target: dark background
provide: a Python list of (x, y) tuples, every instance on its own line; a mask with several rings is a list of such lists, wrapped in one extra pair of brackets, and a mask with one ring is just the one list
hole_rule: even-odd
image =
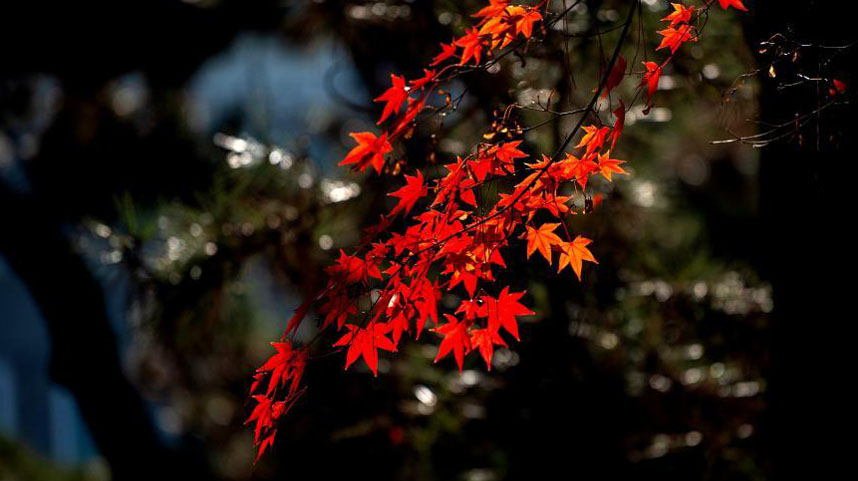
[[(580, 284), (570, 273), (555, 275), (542, 263), (510, 258), (505, 280), (541, 314), (522, 327), (522, 341), (499, 353), (490, 374), (473, 358), (460, 376), (450, 361), (432, 365), (437, 342), (423, 340), (382, 361), (378, 379), (361, 367), (342, 373), (342, 356), (331, 356), (307, 371), (308, 393), (283, 424), (274, 451), (253, 468), (252, 431), (243, 425), (249, 380), (300, 299), (318, 283), (324, 266), (384, 210), (386, 190), (399, 185), (396, 177), (357, 176), (335, 166), (348, 149), (347, 132), (369, 128), (392, 71), (412, 78), (482, 3), (448, 1), (318, 2), (133, 0), (124, 2), (19, 2), (0, 8), (0, 479), (285, 479), (293, 477), (375, 479), (785, 479), (822, 476), (848, 465), (854, 442), (853, 352), (855, 335), (851, 176), (856, 149), (851, 87), (836, 105), (764, 148), (710, 141), (761, 132), (815, 109), (830, 99), (822, 81), (784, 88), (801, 74), (853, 81), (855, 50), (823, 48), (855, 42), (853, 2), (746, 1), (750, 14), (714, 9), (702, 41), (677, 59), (649, 117), (633, 111), (617, 154), (628, 161), (632, 176), (591, 187), (607, 196), (603, 207), (572, 224), (591, 239), (600, 265), (586, 268)], [(617, 32), (597, 35), (620, 22), (631, 3), (597, 0), (571, 13), (564, 31), (501, 65), (500, 72), (468, 75), (450, 88), (469, 93), (459, 112), (440, 125), (429, 121), (407, 145), (415, 166), (436, 173), (426, 153), (436, 150), (440, 161), (477, 142), (495, 108), (552, 91), (555, 105), (584, 105)], [(645, 2), (640, 27), (623, 52), (631, 60), (638, 45), (650, 59), (667, 2)], [(526, 136), (528, 153), (550, 152), (570, 125), (559, 122)], [(759, 46), (777, 32), (787, 39), (780, 50)], [(533, 112), (519, 119), (529, 125), (544, 119)], [(429, 135), (440, 128), (446, 139), (435, 145)], [(616, 94), (632, 92), (631, 78)]]

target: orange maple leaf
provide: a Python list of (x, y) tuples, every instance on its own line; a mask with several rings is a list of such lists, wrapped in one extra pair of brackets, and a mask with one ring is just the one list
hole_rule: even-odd
[(677, 29), (672, 27), (656, 32), (664, 37), (656, 50), (667, 48), (673, 53), (684, 43), (693, 39), (692, 28), (690, 25), (684, 24)]
[(528, 39), (532, 36), (533, 27), (534, 23), (542, 20), (542, 16), (535, 7), (519, 15), (515, 15), (516, 20), (515, 23), (515, 28), (516, 34), (521, 34)]
[(560, 245), (561, 251), (560, 260), (558, 266), (558, 272), (570, 264), (580, 281), (583, 261), (587, 261), (599, 264), (587, 247), (592, 241), (579, 235), (571, 242), (565, 242)]
[(582, 126), (582, 128), (585, 132), (585, 134), (576, 146), (576, 148), (586, 147), (586, 152), (589, 153), (593, 152), (599, 149), (603, 146), (605, 138), (610, 131), (609, 127), (598, 127), (596, 125)]
[(598, 159), (598, 163), (601, 174), (610, 182), (612, 181), (611, 177), (612, 173), (621, 174), (628, 174), (622, 167), (618, 166), (626, 161), (610, 158), (610, 151), (603, 154), (599, 154)]
[(670, 22), (668, 27), (673, 27), (680, 23), (689, 23), (694, 7), (685, 7), (684, 5), (677, 3), (670, 3), (674, 9), (674, 11), (660, 20)]
[(477, 65), (480, 63), (482, 52), (484, 45), (477, 28), (469, 29), (464, 36), (455, 41), (455, 45), (459, 46), (463, 48), (459, 65), (465, 65), (472, 57)]
[(561, 224), (557, 223), (545, 223), (537, 229), (527, 226), (527, 258), (529, 258), (537, 249), (550, 264), (552, 263), (551, 246), (562, 244), (562, 239), (552, 232)]

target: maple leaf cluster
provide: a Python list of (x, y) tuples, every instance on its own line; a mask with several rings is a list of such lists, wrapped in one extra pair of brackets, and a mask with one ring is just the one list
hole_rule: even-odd
[(415, 118), (427, 107), (427, 100), (435, 88), (469, 63), (479, 65), (482, 60), (493, 55), (493, 51), (509, 46), (516, 39), (528, 40), (532, 37), (535, 25), (544, 19), (540, 8), (524, 5), (511, 5), (509, 0), (491, 0), (490, 5), (477, 12), (474, 17), (479, 19), (478, 23), (459, 37), (441, 46), (441, 51), (424, 71), (424, 76), (409, 81), (402, 76), (391, 74), (391, 87), (374, 100), (384, 104), (378, 124), (388, 127), (379, 135), (369, 132), (353, 133), (349, 135), (358, 143), (339, 164), (350, 165), (354, 170), (365, 171), (370, 165), (379, 175), (385, 167), (385, 155), (393, 151), (392, 142), (412, 134)]
[[(527, 153), (520, 139), (478, 143), (470, 154), (444, 165), (445, 175), (428, 180), (420, 170), (404, 175), (405, 185), (387, 195), (398, 200), (377, 225), (370, 227), (357, 249), (350, 253), (342, 250), (334, 263), (326, 268), (327, 282), (318, 294), (301, 305), (290, 320), (280, 343), (273, 343), (276, 353), (257, 370), (250, 395), (257, 403), (247, 423), (256, 422), (255, 437), (259, 457), (273, 443), (278, 421), (304, 392), (299, 386), (307, 362), (309, 346), (296, 347), (285, 337), (296, 330), (312, 306), (319, 317), (319, 329), (338, 332), (333, 347), (345, 349), (345, 369), (360, 359), (377, 376), (380, 351), (396, 352), (405, 337), (419, 339), (430, 321), (440, 341), (435, 363), (451, 356), (461, 372), (467, 355), (476, 353), (490, 370), (495, 348), (519, 339), (519, 318), (535, 314), (521, 302), (527, 292), (513, 292), (510, 286), (496, 286), (496, 272), (507, 267), (505, 257), (517, 238), (526, 240), (526, 259), (537, 253), (560, 272), (569, 267), (580, 281), (585, 262), (598, 263), (590, 250), (591, 240), (570, 230), (569, 221), (573, 215), (584, 214), (602, 198), (588, 196), (587, 187), (596, 176), (610, 183), (614, 175), (627, 173), (612, 152), (623, 130), (626, 108), (622, 99), (617, 99), (612, 126), (599, 121), (585, 126), (582, 120), (567, 140), (580, 130), (582, 134), (572, 151), (534, 157)], [(473, 15), (477, 24), (442, 48), (421, 77), (413, 80), (391, 74), (391, 87), (374, 100), (384, 105), (377, 125), (384, 126), (380, 133), (362, 132), (349, 134), (358, 143), (340, 163), (364, 172), (370, 166), (381, 175), (399, 141), (411, 135), (418, 116), (442, 84), (463, 72), (466, 65), (485, 66), (482, 62), (515, 42), (527, 42), (544, 19), (547, 1), (536, 6), (514, 5), (507, 0), (490, 0), (490, 4)], [(683, 43), (696, 39), (699, 32), (692, 26), (709, 4), (699, 10), (673, 3), (674, 12), (662, 19), (670, 23), (657, 50), (668, 48), (672, 55), (660, 65), (648, 61), (639, 86), (649, 108), (662, 69)], [(591, 104), (606, 98), (626, 77), (627, 64), (618, 47)], [(462, 300), (448, 312), (439, 312), (439, 299), (446, 292), (457, 292)], [(745, 8), (739, 0), (718, 0), (723, 7)], [(406, 224), (402, 232), (389, 232), (398, 217)], [(574, 202), (577, 194), (584, 202)]]
[[(258, 446), (256, 461), (263, 455), (267, 448), (273, 445), (276, 434), (279, 419), (287, 413), (302, 394), (305, 388), (299, 388), (307, 360), (307, 352), (306, 348), (295, 349), (287, 339), (282, 342), (271, 343), (276, 351), (257, 371), (250, 389), (252, 397), (257, 403), (245, 424), (255, 422), (254, 439), (254, 444)], [(261, 388), (264, 394), (254, 394)]]
[[(671, 61), (678, 50), (687, 42), (696, 42), (699, 36), (700, 29), (697, 25), (707, 12), (712, 4), (711, 0), (706, 2), (703, 8), (697, 8), (693, 6), (687, 6), (681, 3), (671, 3), (673, 11), (660, 20), (668, 23), (667, 28), (656, 32), (663, 37), (656, 50), (668, 49), (671, 55), (660, 64), (650, 61), (643, 62), (645, 69), (640, 85), (646, 87), (647, 107), (651, 107), (653, 97), (658, 87), (659, 80), (665, 66)], [(744, 11), (748, 11), (742, 0), (716, 0), (725, 11), (731, 7)]]

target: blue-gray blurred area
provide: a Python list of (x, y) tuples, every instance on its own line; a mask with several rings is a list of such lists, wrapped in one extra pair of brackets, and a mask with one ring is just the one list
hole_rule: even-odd
[(0, 428), (5, 436), (18, 438), (38, 451), (62, 463), (71, 464), (85, 462), (97, 455), (74, 401), (67, 390), (53, 383), (48, 376), (48, 363), (50, 339), (37, 307), (24, 286), (3, 260), (0, 264), (0, 309), (4, 313), (0, 320), (0, 397)]
[[(803, 462), (844, 452), (844, 445), (822, 435), (817, 426), (845, 424), (832, 407), (851, 403), (842, 366), (852, 366), (850, 317), (831, 312), (842, 296), (830, 270), (849, 271), (842, 227), (849, 222), (829, 193), (847, 179), (841, 164), (855, 157), (854, 102), (845, 103), (761, 150), (734, 140), (815, 110), (820, 93), (801, 82), (784, 89), (782, 79), (822, 66), (852, 83), (855, 51), (831, 47), (853, 42), (846, 12), (833, 18), (819, 2), (747, 0), (754, 13), (741, 18), (714, 8), (702, 39), (679, 53), (660, 79), (655, 109), (632, 103), (641, 59), (651, 59), (669, 2), (644, 0), (624, 49), (632, 74), (610, 94), (630, 105), (622, 138), (613, 154), (632, 175), (587, 184), (593, 211), (570, 220), (573, 231), (589, 237), (599, 264), (586, 266), (581, 279), (526, 258), (521, 239), (511, 239), (497, 283), (519, 292), (538, 315), (521, 322), (521, 341), (496, 351), (491, 371), (472, 353), (460, 373), (448, 359), (433, 364), (439, 340), (431, 330), (381, 358), (377, 379), (359, 362), (344, 373), (342, 353), (326, 351), (337, 336), (323, 334), (306, 373), (307, 392), (282, 422), (274, 448), (256, 464), (247, 397), (254, 370), (270, 355), (293, 309), (325, 283), (325, 265), (360, 241), (365, 229), (389, 211), (403, 175), (420, 168), (430, 181), (444, 174), (443, 165), (468, 154), (496, 122), (518, 122), (527, 163), (556, 150), (580, 117), (551, 118), (538, 106), (548, 98), (557, 112), (586, 106), (632, 2), (625, 0), (580, 1), (566, 19), (485, 71), (468, 69), (429, 104), (443, 107), (447, 93), (456, 111), (420, 115), (412, 135), (398, 141), (384, 176), (355, 173), (337, 165), (354, 144), (350, 132), (373, 131), (392, 72), (416, 79), (440, 46), (468, 27), (484, 0), (312, 0), (146, 0), (71, 2), (36, 0), (0, 4), (0, 368), (0, 480), (145, 480), (380, 479), (489, 481), (538, 479), (749, 480), (818, 478)], [(763, 42), (780, 31), (825, 44), (771, 64)], [(296, 334), (297, 343), (317, 338), (312, 313)], [(460, 303), (463, 293), (453, 289), (441, 299), (445, 310)], [(575, 2), (551, 0), (547, 8), (555, 15)], [(577, 211), (590, 204), (575, 190)], [(396, 220), (389, 229), (400, 233), (408, 222)]]
[(193, 125), (203, 135), (214, 135), (227, 123), (234, 121), (236, 130), (269, 142), (302, 142), (309, 156), (315, 159), (334, 159), (340, 151), (331, 151), (333, 146), (323, 133), (337, 119), (357, 117), (349, 105), (368, 105), (366, 88), (357, 74), (345, 47), (333, 36), (322, 36), (301, 44), (285, 43), (281, 37), (271, 34), (239, 34), (228, 47), (205, 62), (189, 81), (187, 88), (193, 111)]

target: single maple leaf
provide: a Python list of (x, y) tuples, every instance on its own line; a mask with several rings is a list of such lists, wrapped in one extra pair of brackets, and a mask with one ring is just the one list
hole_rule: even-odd
[(587, 261), (599, 264), (587, 247), (592, 241), (579, 235), (571, 242), (566, 242), (561, 244), (561, 254), (557, 272), (559, 272), (568, 265), (570, 264), (580, 281), (583, 261)]
[(665, 48), (670, 48), (671, 53), (675, 53), (682, 44), (694, 38), (692, 34), (692, 26), (684, 24), (677, 28), (670, 27), (656, 32), (664, 37), (656, 50), (659, 50)]
[(463, 48), (461, 59), (458, 65), (464, 65), (473, 57), (475, 64), (479, 64), (484, 46), (483, 41), (480, 36), (477, 28), (473, 28), (466, 31), (466, 34), (462, 37), (455, 41), (455, 44)]
[(479, 316), (486, 317), (485, 305), (484, 303), (487, 296), (484, 296), (475, 300), (468, 299), (462, 300), (459, 306), (455, 312), (457, 314), (464, 314), (464, 320), (473, 320)]
[(376, 172), (380, 174), (384, 165), (384, 155), (393, 150), (391, 145), (388, 141), (386, 132), (379, 136), (369, 132), (349, 133), (349, 135), (359, 144), (349, 152), (344, 160), (338, 164), (343, 165), (355, 164), (354, 168), (360, 171), (364, 171), (367, 166), (372, 165)]
[(620, 54), (617, 60), (607, 78), (600, 98), (605, 99), (610, 93), (624, 78), (627, 65), (626, 59)]
[(515, 15), (515, 33), (523, 35), (526, 38), (531, 38), (534, 24), (535, 23), (542, 20), (542, 16), (536, 8), (532, 8), (519, 15)]
[(537, 249), (550, 264), (552, 263), (551, 246), (563, 243), (562, 239), (552, 232), (561, 224), (557, 223), (545, 223), (537, 229), (527, 226), (527, 258), (529, 258)]
[(492, 331), (489, 329), (475, 329), (471, 331), (470, 343), (478, 349), (480, 354), (486, 362), (487, 371), (491, 371), (491, 362), (493, 355), (494, 345), (500, 345), (506, 347), (507, 345), (496, 331)]
[(400, 200), (390, 213), (391, 217), (401, 211), (408, 214), (418, 200), (428, 194), (428, 189), (424, 184), (424, 179), (421, 171), (417, 170), (417, 176), (405, 175), (406, 185), (398, 190), (388, 194), (389, 196), (398, 197)]
[(643, 76), (640, 86), (647, 86), (647, 100), (648, 105), (652, 105), (652, 98), (657, 90), (662, 69), (656, 62), (643, 62), (646, 71)]
[(618, 165), (622, 164), (626, 161), (610, 158), (610, 151), (607, 152), (598, 156), (598, 163), (601, 174), (610, 182), (612, 181), (611, 177), (612, 173), (621, 174), (627, 174), (627, 172)]
[(448, 323), (433, 329), (433, 331), (444, 336), (441, 342), (438, 353), (434, 361), (436, 362), (445, 357), (452, 352), (461, 373), (463, 367), (464, 355), (471, 351), (471, 346), (466, 323), (460, 321), (455, 317), (449, 314), (444, 314), (448, 321)]
[(450, 58), (454, 56), (457, 48), (456, 43), (452, 42), (449, 44), (441, 44), (442, 51), (434, 58), (430, 66), (435, 66)]
[(436, 80), (436, 74), (435, 70), (425, 69), (424, 67), (424, 76), (420, 78), (409, 82), (413, 88), (418, 89), (424, 89), (426, 85), (431, 83)]
[(348, 346), (345, 368), (346, 369), (361, 356), (376, 377), (377, 373), (378, 358), (377, 349), (389, 351), (395, 351), (396, 347), (390, 339), (385, 336), (391, 330), (391, 326), (385, 323), (380, 323), (372, 322), (368, 328), (362, 328), (353, 324), (345, 325), (349, 332), (334, 344), (335, 347)]
[(488, 328), (494, 332), (498, 332), (501, 327), (511, 334), (517, 341), (520, 340), (516, 316), (523, 316), (536, 314), (518, 301), (526, 294), (526, 291), (510, 294), (508, 286), (504, 288), (496, 299), (489, 296), (483, 296), (484, 304), (479, 316), (487, 318)]
[(607, 127), (598, 127), (595, 125), (583, 126), (582, 128), (585, 132), (585, 134), (576, 146), (576, 148), (580, 148), (585, 147), (588, 154), (600, 149), (604, 145), (604, 141), (607, 135), (611, 130)]
[(511, 164), (513, 164), (515, 159), (527, 157), (527, 155), (518, 148), (522, 142), (521, 140), (510, 142), (506, 142), (497, 146), (497, 149), (493, 151), (494, 154), (500, 162), (501, 166), (511, 168)]
[(744, 5), (742, 0), (718, 0), (721, 7), (726, 10), (731, 6), (740, 10), (747, 11), (747, 9)]
[(687, 23), (690, 21), (694, 8), (695, 7), (686, 7), (682, 4), (678, 3), (671, 3), (674, 11), (660, 20), (670, 22), (668, 27), (673, 27), (680, 23)]
[(386, 119), (393, 113), (397, 112), (408, 97), (408, 87), (406, 87), (405, 78), (402, 76), (391, 75), (392, 86), (373, 101), (378, 102), (386, 102), (381, 116), (377, 124), (381, 124)]

